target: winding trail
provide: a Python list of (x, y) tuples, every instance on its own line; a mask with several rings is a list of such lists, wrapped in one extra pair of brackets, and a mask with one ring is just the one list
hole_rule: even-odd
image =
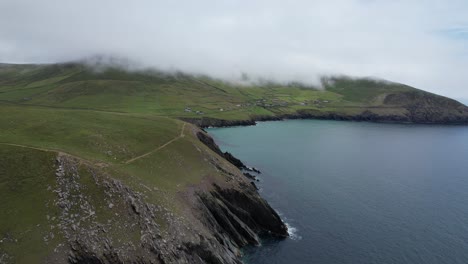
[(61, 150), (36, 147), (25, 145), (10, 143), (8, 143), (0, 142), (0, 145), (2, 145), (18, 147), (36, 150), (40, 151), (57, 153), (57, 155), (66, 155), (72, 157), (76, 159), (81, 163), (90, 164), (100, 167), (105, 167), (109, 166), (105, 163), (93, 162), (77, 156), (63, 151)]
[[(57, 152), (57, 153), (61, 152), (61, 151), (49, 149), (34, 147), (25, 145), (9, 143), (0, 143), (0, 145), (4, 145), (18, 147), (32, 149), (41, 151), (50, 152)], [(69, 153), (64, 153), (67, 154)]]
[(184, 132), (186, 123), (183, 123), (181, 130), (180, 135), (167, 142), (166, 143), (151, 151), (126, 161), (125, 164), (129, 164), (137, 160), (147, 156), (156, 152), (164, 148), (172, 143), (185, 136)]
[[(137, 160), (147, 156), (156, 152), (166, 147), (177, 140), (186, 136), (184, 134), (186, 123), (183, 123), (180, 134), (176, 137), (162, 145), (151, 151), (141, 155), (133, 158), (124, 162), (124, 164), (129, 164)], [(55, 152), (61, 154), (65, 154), (70, 156), (75, 157), (81, 160), (85, 160), (84, 159), (62, 151), (53, 149), (42, 148), (25, 145), (9, 143), (4, 143), (0, 142), (0, 145), (4, 145), (18, 147), (26, 148), (31, 149), (48, 152)]]

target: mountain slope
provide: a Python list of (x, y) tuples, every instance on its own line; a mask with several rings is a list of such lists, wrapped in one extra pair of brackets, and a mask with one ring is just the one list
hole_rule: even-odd
[(0, 153), (0, 197), (2, 201), (0, 217), (0, 263), (7, 263), (204, 263), (239, 263), (241, 246), (258, 244), (260, 235), (287, 236), (286, 227), (276, 213), (258, 194), (250, 182), (238, 169), (201, 142), (197, 135), (204, 132), (192, 125), (168, 118), (144, 118), (116, 113), (106, 113), (81, 110), (67, 110), (0, 105), (1, 114)]
[(451, 99), (419, 90), (405, 85), (370, 79), (355, 79), (344, 77), (323, 78), (324, 89), (295, 83), (281, 84), (264, 82), (239, 85), (203, 76), (197, 76), (180, 73), (166, 73), (155, 71), (130, 72), (117, 68), (102, 68), (98, 70), (79, 64), (59, 64), (55, 65), (4, 65), (0, 67), (0, 100), (17, 104), (78, 109), (88, 109), (167, 116), (177, 118), (197, 119), (246, 120), (304, 117), (399, 122), (430, 123), (468, 123), (468, 108), (462, 104)]

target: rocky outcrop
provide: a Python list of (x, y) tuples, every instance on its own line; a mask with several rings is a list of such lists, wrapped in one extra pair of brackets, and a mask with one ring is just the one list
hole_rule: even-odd
[(468, 123), (468, 107), (452, 99), (420, 91), (414, 91), (410, 92), (390, 94), (385, 97), (384, 104), (389, 105), (400, 105), (408, 111), (407, 116), (409, 121), (416, 123), (428, 123), (451, 124), (464, 124)]
[(181, 118), (181, 120), (191, 123), (199, 127), (211, 127), (209, 126), (216, 127), (225, 127), (240, 126), (244, 126), (255, 125), (255, 120), (228, 120), (213, 118), (205, 117), (201, 117), (203, 118)]
[(323, 112), (312, 109), (306, 109), (304, 110), (299, 110), (295, 113), (291, 114), (284, 114), (276, 116), (264, 116), (260, 117), (254, 116), (249, 120), (232, 120), (210, 119), (204, 119), (204, 121), (196, 119), (185, 120), (203, 128), (212, 127), (246, 126), (255, 125), (257, 121), (279, 121), (289, 119), (307, 119), (326, 120), (349, 121), (385, 122), (398, 123), (412, 123), (412, 119), (404, 115), (381, 115), (371, 111), (372, 110), (365, 110), (361, 113), (356, 115), (349, 115), (341, 113), (331, 112)]
[[(59, 246), (63, 250), (68, 249), (68, 259), (69, 263), (156, 263), (167, 263), (176, 258), (172, 254), (175, 246), (164, 243), (163, 233), (156, 219), (166, 219), (169, 223), (177, 224), (177, 219), (169, 219), (169, 214), (166, 208), (145, 202), (141, 194), (124, 185), (119, 181), (98, 173), (99, 172), (90, 166), (85, 167), (92, 176), (93, 181), (84, 185), (81, 181), (83, 175), (80, 171), (80, 160), (64, 155), (57, 157), (57, 170), (56, 174), (57, 188), (53, 191), (58, 194), (55, 204), (60, 210), (57, 227), (68, 244)], [(139, 239), (117, 238), (121, 235), (138, 234)], [(103, 196), (103, 201), (95, 201), (88, 190), (94, 190), (93, 195)]]
[[(287, 228), (279, 216), (259, 194), (256, 189), (240, 171), (213, 158), (213, 164), (228, 178), (216, 177), (184, 193), (184, 213), (176, 215), (172, 210), (148, 200), (144, 194), (137, 191), (83, 160), (63, 154), (57, 156), (56, 173), (56, 187), (50, 191), (56, 194), (54, 205), (58, 210), (58, 214), (50, 220), (56, 230), (43, 239), (49, 239), (55, 235), (63, 237), (65, 242), (56, 247), (55, 252), (61, 252), (61, 260), (49, 258), (49, 263), (63, 263), (64, 258), (70, 263), (97, 263), (101, 264), (114, 263), (199, 263), (240, 264), (241, 248), (247, 245), (259, 245), (262, 236), (284, 238), (288, 236)], [(208, 134), (198, 138), (216, 153), (224, 155)]]
[(223, 157), (232, 164), (236, 166), (236, 167), (240, 169), (247, 168), (243, 162), (232, 155), (231, 153), (227, 152), (222, 152), (212, 138), (207, 134), (201, 131), (200, 130), (197, 134), (198, 139), (202, 142), (208, 147), (216, 153), (222, 157)]
[(392, 114), (394, 115), (384, 114), (384, 115), (373, 112), (371, 109), (367, 109), (358, 114), (354, 115), (350, 115), (342, 113), (328, 112), (322, 112), (315, 110), (299, 110), (296, 114), (292, 115), (285, 116), (285, 118), (290, 119), (311, 119), (326, 120), (349, 121), (354, 121), (377, 122), (405, 123), (410, 123), (411, 121), (407, 116)]
[(199, 194), (203, 204), (207, 213), (206, 217), (216, 230), (220, 231), (221, 234), (227, 234), (239, 248), (248, 245), (258, 245), (260, 242), (259, 236), (271, 236), (279, 238), (283, 238), (288, 237), (287, 228), (277, 213), (270, 207), (266, 201), (259, 196), (255, 189), (250, 185), (242, 185), (242, 191), (235, 189), (223, 189), (216, 185), (214, 190), (209, 193), (203, 193)]
[(212, 137), (209, 136), (206, 132), (198, 131), (196, 134), (198, 139), (203, 143), (209, 148), (216, 153), (221, 156), (224, 156), (224, 154), (220, 149), (219, 147), (215, 142)]
[[(235, 188), (222, 188), (215, 184), (214, 189), (208, 193), (199, 194), (205, 206), (210, 212), (212, 217), (217, 220), (223, 230), (231, 235), (239, 247), (249, 244), (258, 244), (258, 235), (266, 235), (283, 238), (288, 236), (287, 228), (278, 215), (263, 198), (260, 197), (254, 185), (246, 184), (246, 181), (238, 178), (238, 186)], [(238, 159), (228, 152), (222, 153), (217, 145), (209, 135), (201, 131), (196, 134), (200, 141), (219, 154), (236, 167), (260, 173), (260, 171), (254, 168), (248, 168)], [(251, 177), (255, 177), (248, 173), (244, 173)]]
[[(346, 111), (322, 111), (315, 109), (304, 109), (298, 110), (294, 113), (284, 114), (279, 114), (275, 116), (253, 116), (247, 120), (225, 120), (212, 118), (192, 119), (185, 120), (201, 127), (249, 126), (254, 124), (258, 121), (275, 121), (289, 119), (308, 119), (329, 120), (352, 121), (399, 123), (434, 124), (468, 124), (468, 107), (452, 99), (420, 91), (411, 91), (385, 95), (383, 106), (362, 107), (360, 113), (356, 114), (347, 114)], [(398, 109), (397, 113), (389, 114), (385, 109)]]

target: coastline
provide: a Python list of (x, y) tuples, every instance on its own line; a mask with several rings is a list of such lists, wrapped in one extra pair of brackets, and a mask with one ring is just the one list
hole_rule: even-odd
[[(444, 219), (454, 224), (454, 229), (461, 230), (466, 226), (454, 219), (448, 219), (440, 214), (441, 223), (434, 232), (418, 229), (420, 219), (427, 219), (422, 224), (430, 224), (432, 218), (426, 218), (436, 208), (442, 209), (453, 202), (449, 199), (427, 208), (427, 193), (434, 191), (444, 196), (439, 199), (449, 198), (437, 186), (444, 183), (448, 176), (444, 172), (448, 166), (423, 166), (435, 160), (445, 161), (455, 166), (464, 157), (444, 158), (451, 148), (467, 151), (460, 142), (468, 128), (459, 126), (382, 124), (366, 122), (302, 121), (262, 122), (254, 127), (240, 127), (229, 129), (207, 129), (225, 151), (231, 151), (238, 157), (244, 159), (248, 166), (258, 166), (267, 176), (263, 177), (260, 194), (278, 211), (283, 220), (299, 230), (298, 235), (304, 237), (299, 241), (293, 241), (292, 237), (280, 242), (266, 240), (261, 247), (245, 251), (247, 263), (270, 263), (278, 256), (280, 264), (289, 259), (294, 263), (304, 263), (299, 260), (316, 259), (324, 263), (345, 263), (346, 257), (339, 252), (348, 252), (351, 257), (350, 263), (366, 262), (367, 256), (380, 257), (390, 263), (393, 256), (402, 264), (408, 255), (413, 258), (428, 256), (428, 263), (438, 263), (437, 253), (445, 257), (443, 263), (456, 263), (450, 258), (451, 251), (446, 252), (436, 243), (426, 239), (439, 234), (446, 235)], [(414, 245), (415, 251), (405, 251), (406, 245), (392, 244), (403, 236)], [(411, 210), (415, 208), (412, 201), (416, 201), (421, 210), (417, 220), (413, 221)], [(412, 178), (414, 171), (423, 182), (430, 176), (431, 184), (422, 184)], [(275, 154), (275, 148), (285, 153), (308, 153), (303, 156)], [(443, 146), (445, 150), (441, 152), (431, 147), (425, 148), (431, 144)], [(414, 237), (424, 237), (423, 246), (416, 245), (419, 240), (413, 242)], [(395, 210), (396, 218), (386, 217), (388, 210)], [(445, 240), (455, 243), (463, 233)], [(455, 177), (463, 181), (462, 173), (454, 169)], [(354, 243), (366, 246), (354, 253)], [(376, 241), (380, 243), (374, 252), (369, 250)], [(446, 135), (455, 135), (455, 139), (447, 142)], [(401, 223), (410, 223), (406, 229), (400, 229)], [(328, 247), (333, 254), (321, 255)], [(399, 193), (397, 203), (393, 202), (394, 193)], [(309, 251), (314, 245), (322, 248)], [(424, 163), (418, 159), (425, 154)], [(460, 257), (467, 254), (455, 251)], [(364, 154), (356, 155), (356, 148)], [(344, 161), (340, 164), (335, 164), (337, 159)], [(431, 248), (431, 253), (426, 252), (424, 248)], [(375, 210), (379, 211), (379, 216), (374, 215)], [(391, 236), (400, 231), (400, 236)], [(387, 245), (396, 245), (391, 250)], [(430, 174), (436, 168), (437, 174)], [(427, 190), (424, 194), (417, 190)], [(392, 253), (385, 256), (388, 249)], [(387, 235), (382, 239), (381, 232)], [(371, 239), (366, 241), (367, 233)], [(437, 140), (431, 141), (436, 134)], [(400, 153), (406, 148), (407, 153)]]
[[(254, 167), (249, 167), (236, 157), (229, 152), (223, 152), (210, 134), (200, 128), (196, 133), (196, 137), (207, 147), (223, 159), (235, 167), (238, 173), (230, 175), (239, 177), (237, 180), (240, 188), (224, 187), (214, 183), (210, 190), (197, 190), (198, 196), (205, 212), (203, 217), (208, 219), (212, 218), (216, 224), (212, 227), (219, 226), (216, 228), (209, 228), (213, 231), (220, 229), (227, 234), (225, 240), (230, 240), (229, 247), (233, 245), (240, 251), (247, 246), (261, 246), (261, 238), (268, 238), (281, 240), (291, 236), (288, 224), (283, 219), (279, 213), (274, 209), (270, 205), (260, 194), (256, 184), (257, 178), (250, 173), (257, 175), (262, 173)], [(222, 172), (223, 168), (219, 167)]]
[(203, 129), (211, 127), (224, 127), (247, 126), (252, 126), (256, 125), (256, 122), (271, 121), (298, 120), (298, 119), (313, 120), (323, 120), (346, 121), (364, 122), (383, 123), (410, 124), (448, 125), (468, 125), (468, 118), (460, 118), (457, 116), (433, 118), (429, 116), (417, 117), (406, 115), (380, 115), (370, 111), (365, 111), (357, 115), (349, 115), (337, 113), (324, 113), (313, 111), (299, 111), (294, 114), (286, 114), (275, 116), (253, 116), (249, 119), (231, 120), (208, 117), (196, 118), (178, 118), (184, 121), (191, 123)]
[[(260, 195), (259, 190), (256, 184), (257, 178), (255, 168), (250, 168), (239, 159), (228, 152), (222, 152), (218, 145), (204, 128), (213, 128), (243, 126), (255, 126), (257, 122), (272, 121), (297, 120), (303, 119), (306, 120), (324, 120), (347, 121), (363, 122), (382, 123), (407, 124), (444, 125), (468, 125), (468, 120), (454, 116), (433, 118), (427, 115), (422, 117), (412, 116), (384, 115), (379, 115), (367, 110), (357, 115), (346, 115), (334, 113), (319, 113), (307, 111), (299, 111), (294, 114), (288, 114), (276, 116), (253, 116), (249, 119), (239, 120), (229, 120), (206, 117), (200, 118), (181, 118), (183, 121), (191, 123), (198, 127), (200, 130), (196, 135), (200, 141), (217, 154), (236, 167), (243, 175), (245, 181), (250, 182), (250, 187), (255, 193), (274, 213), (271, 219), (276, 218), (284, 225), (287, 234), (279, 236), (268, 232), (259, 235), (259, 237), (283, 239), (287, 237), (301, 239), (295, 232), (295, 228), (290, 226), (280, 214), (270, 206), (268, 202)], [(260, 245), (257, 243), (246, 243), (239, 247), (240, 251), (247, 246)], [(249, 172), (255, 172), (253, 175)]]

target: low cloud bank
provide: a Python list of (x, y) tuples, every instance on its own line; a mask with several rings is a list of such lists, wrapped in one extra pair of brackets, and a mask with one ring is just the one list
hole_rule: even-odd
[(245, 74), (251, 79), (284, 82), (297, 81), (312, 85), (320, 85), (320, 75), (346, 74), (353, 76), (373, 76), (403, 83), (455, 98), (468, 98), (468, 75), (464, 72), (468, 67), (468, 22), (468, 2), (459, 0), (442, 1), (432, 0), (425, 1), (341, 0), (319, 0), (315, 1), (295, 0), (287, 2), (276, 0), (234, 1), (226, 0), (176, 1), (138, 0), (130, 2), (121, 0), (79, 1), (42, 0), (5, 0), (0, 2), (0, 62), (59, 62), (77, 60), (97, 54), (104, 54), (109, 57), (128, 58), (130, 68), (156, 68), (168, 71), (181, 71), (208, 75), (229, 80), (241, 80)]

